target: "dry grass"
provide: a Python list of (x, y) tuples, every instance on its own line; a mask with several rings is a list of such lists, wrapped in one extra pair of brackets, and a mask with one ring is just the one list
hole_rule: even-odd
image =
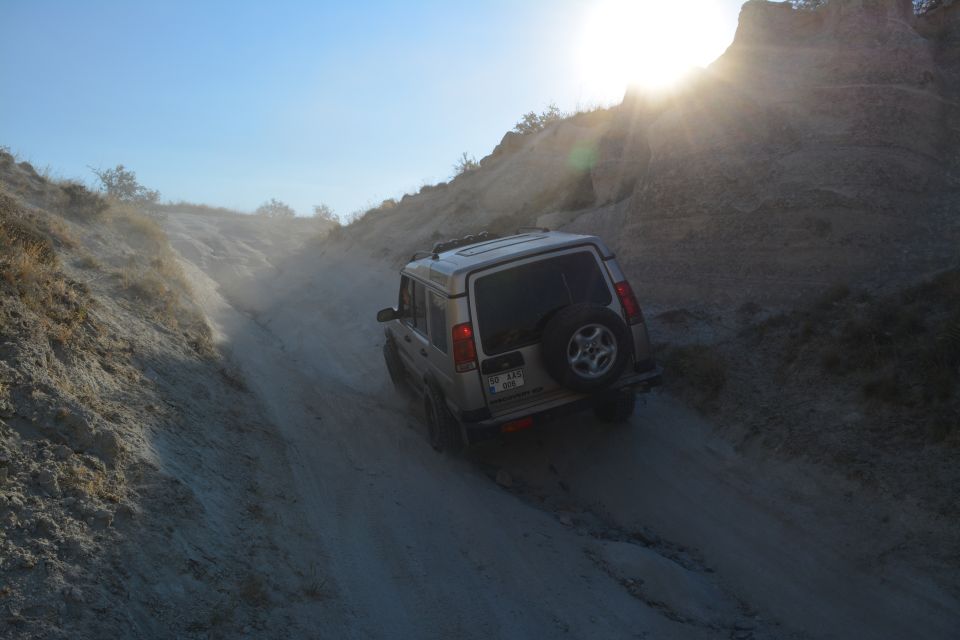
[(108, 215), (109, 223), (123, 234), (125, 238), (134, 248), (144, 252), (147, 256), (158, 256), (170, 253), (167, 235), (156, 221), (145, 215), (131, 205), (115, 203), (109, 208)]
[[(38, 316), (52, 342), (59, 345), (71, 344), (88, 317), (89, 297), (84, 289), (64, 276), (54, 247), (75, 252), (81, 243), (75, 233), (95, 222), (105, 236), (110, 237), (108, 230), (121, 235), (132, 251), (127, 265), (119, 274), (120, 290), (145, 310), (146, 315), (172, 330), (181, 332), (198, 354), (205, 356), (214, 354), (209, 328), (192, 302), (190, 286), (169, 244), (167, 235), (157, 222), (132, 206), (109, 201), (78, 183), (51, 183), (38, 178), (51, 192), (58, 207), (75, 221), (27, 209), (0, 184), (0, 295), (13, 295)], [(74, 259), (76, 266), (86, 269), (104, 268), (95, 257), (87, 254)], [(22, 176), (24, 169), (14, 166), (16, 176)]]
[(30, 310), (36, 313), (50, 340), (61, 345), (69, 343), (87, 319), (89, 302), (86, 289), (78, 283), (67, 280), (62, 271), (51, 241), (49, 229), (44, 230), (36, 219), (27, 216), (12, 198), (0, 193), (0, 295), (14, 296)]
[(108, 223), (117, 229), (137, 252), (118, 274), (120, 288), (129, 298), (142, 306), (151, 318), (170, 329), (182, 331), (195, 351), (202, 356), (208, 356), (214, 353), (211, 333), (202, 316), (196, 309), (191, 299), (192, 293), (189, 283), (178, 261), (169, 244), (167, 235), (157, 222), (129, 205), (113, 205), (108, 214)]
[(102, 469), (93, 469), (78, 460), (71, 460), (59, 476), (58, 480), (61, 488), (66, 491), (115, 503), (120, 502), (122, 485), (117, 477), (112, 476)]
[(842, 285), (830, 288), (811, 307), (769, 320), (755, 329), (758, 339), (778, 341), (783, 364), (796, 367), (811, 362), (820, 368), (828, 382), (831, 378), (858, 386), (863, 401), (917, 414), (913, 422), (926, 424), (928, 432), (938, 440), (952, 433), (960, 434), (956, 416), (960, 405), (960, 270), (949, 270), (924, 283), (881, 298), (854, 292)]
[(65, 215), (86, 221), (101, 219), (109, 207), (109, 202), (101, 194), (91, 191), (78, 182), (67, 181), (60, 184), (63, 202), (62, 209)]
[(78, 240), (67, 223), (60, 218), (52, 217), (47, 224), (47, 229), (56, 246), (72, 249), (77, 248), (79, 244)]
[(333, 594), (328, 584), (328, 578), (319, 578), (318, 570), (315, 562), (311, 564), (308, 583), (303, 588), (302, 592), (305, 597), (311, 600), (318, 601), (329, 599)]
[(26, 297), (47, 270), (42, 258), (44, 251), (41, 245), (33, 244), (23, 245), (7, 245), (7, 255), (0, 264), (3, 279), (10, 285), (16, 288), (22, 297)]
[(172, 296), (171, 290), (158, 275), (151, 271), (138, 269), (134, 267), (123, 268), (120, 274), (121, 287), (138, 301), (153, 304), (161, 304)]
[(77, 259), (74, 263), (78, 268), (89, 270), (98, 270), (103, 268), (103, 265), (93, 256), (89, 254), (86, 254)]

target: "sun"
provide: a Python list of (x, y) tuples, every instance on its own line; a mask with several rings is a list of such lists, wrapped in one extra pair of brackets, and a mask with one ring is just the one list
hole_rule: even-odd
[(588, 7), (583, 24), (580, 50), (578, 56), (583, 94), (597, 101), (620, 100), (628, 86), (635, 85), (649, 91), (663, 90), (674, 84), (693, 69), (707, 65), (718, 56), (729, 42), (730, 35), (723, 32), (719, 9), (713, 0), (688, 0), (682, 4), (660, 0), (599, 0)]

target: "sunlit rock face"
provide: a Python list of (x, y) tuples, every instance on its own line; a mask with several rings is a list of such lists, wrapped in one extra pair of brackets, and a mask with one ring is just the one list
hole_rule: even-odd
[[(798, 11), (785, 4), (753, 0), (744, 5), (735, 42), (707, 73), (651, 113), (642, 100), (625, 101), (620, 119), (635, 123), (622, 148), (636, 147), (637, 170), (618, 249), (630, 268), (662, 299), (726, 302), (795, 299), (837, 283), (885, 285), (956, 263), (960, 250), (957, 168), (957, 84), (958, 10), (950, 8), (922, 19), (914, 18), (909, 0), (836, 0), (815, 11)], [(601, 154), (598, 167), (610, 159)]]
[(908, 0), (834, 0), (816, 11), (796, 11), (786, 4), (752, 0), (744, 5), (735, 41), (717, 62), (671, 94), (628, 93), (621, 106), (578, 115), (524, 136), (510, 132), (476, 170), (402, 198), (396, 207), (374, 209), (362, 223), (345, 230), (339, 242), (356, 242), (399, 266), (417, 249), (429, 248), (436, 241), (486, 229), (504, 234), (531, 223), (602, 236), (612, 245), (646, 301), (654, 304), (688, 306), (706, 303), (734, 308), (747, 301), (786, 305), (840, 283), (852, 286), (892, 286), (956, 264), (960, 258), (960, 81), (960, 2), (917, 19)]

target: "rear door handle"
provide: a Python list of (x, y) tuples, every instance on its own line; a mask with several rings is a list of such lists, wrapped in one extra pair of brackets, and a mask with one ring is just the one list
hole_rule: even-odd
[(425, 349), (421, 348), (420, 351), (420, 355), (424, 357), (427, 357), (428, 355), (427, 351)]
[(408, 335), (404, 335), (404, 341), (409, 343), (413, 341), (412, 340), (410, 336)]

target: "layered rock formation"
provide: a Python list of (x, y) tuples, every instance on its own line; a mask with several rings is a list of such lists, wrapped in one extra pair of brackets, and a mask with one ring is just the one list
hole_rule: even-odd
[(957, 213), (960, 101), (960, 7), (949, 6), (917, 19), (908, 0), (835, 0), (814, 11), (796, 10), (785, 3), (750, 0), (743, 7), (735, 40), (719, 60), (668, 97), (629, 94), (618, 108), (577, 115), (530, 136), (509, 134), (477, 170), (403, 200), (397, 208), (375, 213), (344, 233), (400, 263), (413, 249), (428, 247), (434, 240), (488, 228), (499, 231), (534, 223), (602, 235), (613, 244), (646, 297), (672, 304), (699, 301), (728, 305), (750, 300), (788, 303), (837, 283), (883, 287), (900, 283), (957, 263), (960, 252), (960, 217)]
[(785, 5), (754, 0), (744, 5), (737, 37), (725, 55), (688, 90), (674, 98), (649, 124), (651, 167), (639, 182), (627, 208), (624, 253), (641, 276), (675, 288), (681, 296), (709, 293), (714, 300), (775, 297), (782, 299), (840, 282), (878, 285), (939, 268), (956, 258), (960, 229), (955, 211), (956, 196), (957, 106), (950, 94), (957, 84), (938, 60), (954, 46), (942, 36), (923, 36), (907, 0), (833, 2), (814, 12), (796, 11)]

